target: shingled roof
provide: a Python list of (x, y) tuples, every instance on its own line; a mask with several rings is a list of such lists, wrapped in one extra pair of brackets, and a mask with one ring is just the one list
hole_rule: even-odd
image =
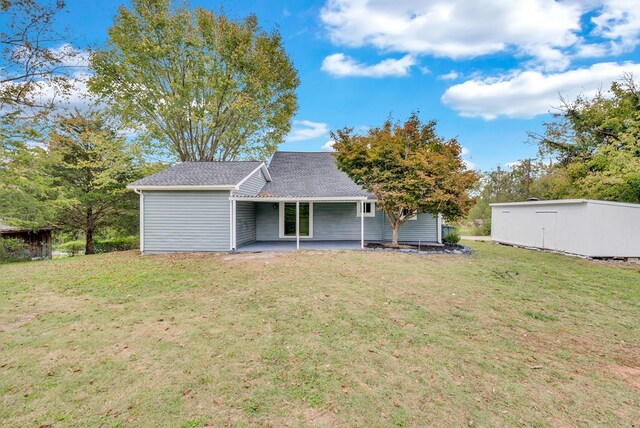
[(134, 188), (144, 186), (235, 186), (263, 163), (259, 161), (217, 161), (215, 162), (184, 162), (176, 164), (167, 169), (132, 183), (127, 187)]
[(284, 152), (280, 151), (275, 153), (268, 167), (272, 181), (265, 184), (258, 197), (360, 197), (373, 197), (369, 193), (355, 183), (342, 171), (337, 168), (336, 160), (333, 154), (329, 152)]
[[(285, 152), (279, 151), (274, 154), (267, 169), (271, 179), (264, 186), (256, 197), (271, 198), (289, 197), (294, 198), (352, 198), (372, 197), (374, 196), (359, 186), (342, 171), (338, 169), (334, 155), (329, 152)], [(235, 186), (263, 163), (258, 161), (220, 161), (218, 162), (183, 162), (130, 184), (128, 188), (142, 188), (146, 186), (161, 187), (200, 186)]]

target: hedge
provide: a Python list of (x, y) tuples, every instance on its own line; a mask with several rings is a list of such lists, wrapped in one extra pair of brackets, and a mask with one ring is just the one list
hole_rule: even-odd
[(20, 239), (14, 238), (0, 238), (0, 262), (8, 262), (15, 261), (30, 260), (31, 256), (26, 243)]
[[(139, 238), (136, 236), (127, 236), (129, 237), (124, 237), (101, 240), (94, 240), (94, 245), (95, 253), (105, 253), (117, 251), (122, 251), (133, 250), (139, 248)], [(59, 246), (58, 249), (73, 255), (83, 252), (85, 248), (85, 241), (81, 240), (67, 242)]]

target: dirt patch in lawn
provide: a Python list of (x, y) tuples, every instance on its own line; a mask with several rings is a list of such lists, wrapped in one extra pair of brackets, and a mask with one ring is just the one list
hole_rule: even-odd
[(310, 408), (303, 411), (302, 413), (306, 424), (311, 426), (320, 427), (328, 427), (335, 426), (337, 422), (335, 415), (331, 411), (313, 408)]
[(4, 332), (13, 330), (17, 329), (26, 324), (40, 317), (40, 313), (31, 313), (27, 314), (12, 322), (0, 324), (0, 332)]
[(277, 255), (273, 253), (237, 253), (239, 254), (234, 254), (223, 257), (224, 262), (225, 261), (250, 260), (263, 259), (272, 259)]
[(616, 366), (610, 366), (609, 368), (613, 373), (627, 381), (631, 385), (639, 389), (640, 389), (640, 367)]

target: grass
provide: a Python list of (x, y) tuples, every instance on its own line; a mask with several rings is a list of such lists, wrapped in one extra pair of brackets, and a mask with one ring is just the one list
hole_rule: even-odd
[(165, 426), (178, 427), (225, 426), (575, 426), (633, 426), (640, 418), (640, 269), (636, 266), (602, 263), (484, 243), (470, 243), (476, 252), (471, 256), (420, 256), (413, 254), (365, 252), (303, 252), (274, 255), (184, 255), (139, 257), (134, 251), (0, 266), (0, 426)]

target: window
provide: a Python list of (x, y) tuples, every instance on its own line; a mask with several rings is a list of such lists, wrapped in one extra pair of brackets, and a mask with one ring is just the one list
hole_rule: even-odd
[(417, 212), (412, 215), (410, 215), (410, 213), (408, 209), (404, 208), (402, 211), (402, 216), (407, 217), (407, 216), (409, 217), (405, 220), (417, 220)]
[(365, 202), (363, 203), (358, 203), (357, 206), (357, 210), (356, 214), (359, 218), (363, 212), (364, 217), (375, 217), (375, 203), (373, 202)]
[[(279, 222), (280, 238), (296, 238), (296, 202), (281, 202), (279, 205)], [(299, 202), (299, 236), (302, 238), (311, 238), (313, 235), (313, 204), (308, 202)]]

